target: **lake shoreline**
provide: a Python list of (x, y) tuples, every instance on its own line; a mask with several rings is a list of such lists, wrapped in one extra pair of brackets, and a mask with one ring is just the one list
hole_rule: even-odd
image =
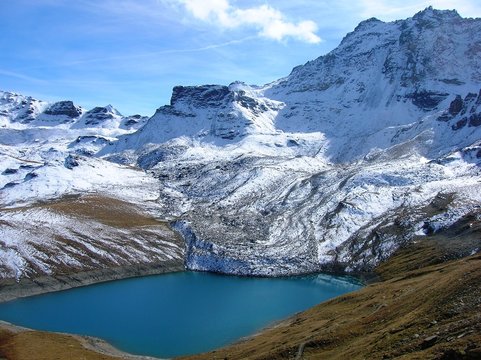
[[(33, 279), (24, 278), (18, 282), (13, 279), (0, 279), (0, 303), (6, 302), (21, 298), (71, 289), (91, 285), (132, 278), (186, 271), (183, 261), (164, 261), (159, 264), (140, 264), (72, 273), (53, 276), (44, 276)], [(2, 345), (8, 339), (20, 333), (37, 334), (43, 334), (48, 340), (62, 342), (66, 337), (85, 351), (94, 353), (93, 358), (96, 358), (96, 354), (103, 360), (103, 356), (128, 360), (159, 360), (154, 357), (129, 354), (116, 348), (108, 342), (100, 338), (66, 333), (44, 332), (24, 327), (0, 320), (0, 355), (4, 356)], [(23, 346), (24, 341), (20, 341), (20, 345)]]
[(20, 326), (1, 320), (0, 321), (0, 340), (6, 336), (14, 336), (21, 333), (44, 334), (47, 336), (55, 338), (68, 338), (76, 342), (87, 351), (91, 351), (100, 355), (127, 360), (160, 360), (160, 358), (139, 355), (135, 355), (124, 352), (116, 348), (105, 340), (99, 338), (66, 333), (50, 332), (44, 332)]
[(213, 351), (179, 358), (183, 360), (240, 359), (259, 359), (274, 358), (278, 359), (311, 358), (394, 358), (419, 359), (460, 358), (472, 359), (481, 357), (481, 328), (479, 321), (479, 297), (481, 270), (481, 253), (459, 258), (446, 257), (446, 252), (439, 251), (438, 243), (426, 240), (399, 250), (387, 261), (376, 268), (381, 281), (369, 285), (357, 291), (326, 301), (263, 330), (259, 333), (230, 345)]
[[(58, 292), (47, 297), (35, 296), (19, 301), (2, 304), (0, 318), (11, 323), (39, 330), (93, 336), (103, 339), (129, 353), (160, 357), (183, 356), (211, 350), (238, 341), (247, 336), (252, 336), (299, 312), (307, 309), (320, 302), (362, 287), (355, 279), (333, 277), (329, 275), (305, 276), (273, 279), (224, 276), (214, 274), (187, 271), (140, 278), (128, 281), (119, 281), (72, 291)], [(206, 327), (206, 317), (217, 317)], [(259, 294), (272, 301), (259, 301)], [(239, 318), (239, 312), (246, 315)], [(47, 327), (46, 323), (57, 325)], [(227, 306), (225, 299), (231, 300)], [(144, 319), (141, 325), (138, 319)], [(186, 336), (191, 341), (185, 342)]]
[(14, 300), (20, 298), (38, 295), (101, 283), (139, 277), (187, 271), (191, 271), (205, 273), (222, 276), (230, 276), (244, 278), (285, 278), (314, 276), (320, 274), (324, 274), (336, 277), (348, 277), (354, 279), (363, 286), (381, 281), (375, 272), (367, 273), (360, 273), (354, 272), (350, 273), (339, 271), (327, 271), (305, 272), (274, 276), (233, 274), (214, 271), (200, 270), (191, 270), (185, 267), (183, 262), (174, 260), (156, 264), (138, 264), (126, 266), (113, 267), (52, 276), (46, 275), (32, 279), (28, 278), (22, 278), (18, 282), (13, 279), (0, 279), (0, 303)]
[[(425, 276), (436, 276), (436, 280), (431, 279), (430, 284), (436, 284), (441, 280), (440, 276), (454, 272), (457, 268), (471, 265), (474, 266), (480, 258), (479, 254), (470, 257), (457, 260), (446, 261), (440, 260), (437, 265), (427, 264), (428, 259), (433, 259), (431, 252), (421, 251), (418, 249), (409, 248), (401, 252), (399, 256), (395, 256), (386, 263), (379, 267), (380, 281), (370, 285), (361, 290), (354, 293), (337, 298), (319, 305), (305, 312), (291, 316), (285, 319), (271, 324), (252, 335), (240, 339), (232, 345), (210, 352), (210, 353), (184, 357), (197, 359), (208, 358), (222, 358), (226, 355), (232, 355), (230, 357), (239, 359), (246, 354), (246, 352), (236, 353), (235, 347), (241, 347), (248, 346), (250, 342), (257, 341), (256, 339), (266, 340), (266, 336), (273, 341), (269, 346), (270, 350), (275, 350), (279, 346), (269, 334), (273, 331), (287, 331), (283, 329), (299, 326), (299, 320), (306, 314), (311, 314), (307, 317), (313, 316), (323, 309), (328, 310), (326, 317), (322, 324), (337, 313), (337, 307), (334, 312), (329, 310), (333, 306), (344, 306), (355, 314), (362, 311), (356, 299), (364, 297), (375, 290), (375, 294), (367, 296), (370, 300), (376, 302), (377, 307), (373, 308), (374, 314), (382, 309), (388, 309), (391, 307), (382, 303), (386, 301), (383, 296), (387, 293), (383, 290), (392, 286), (398, 283), (399, 288), (410, 288), (402, 285), (406, 282), (416, 281)], [(82, 347), (85, 352), (93, 352), (93, 357), (86, 357), (86, 359), (93, 359), (97, 360), (112, 359), (116, 358), (137, 360), (158, 359), (153, 357), (138, 356), (125, 353), (115, 348), (105, 341), (93, 337), (54, 333), (43, 333), (47, 340), (59, 345), (59, 351), (70, 351), (63, 346), (62, 348), (63, 337), (67, 336), (75, 341), (77, 345)], [(441, 348), (433, 347), (433, 350), (444, 351), (468, 351), (464, 349), (468, 344), (477, 339), (476, 331), (473, 326), (467, 327), (467, 332), (461, 332), (459, 337), (455, 337), (456, 341), (447, 339), (453, 342), (448, 345), (444, 341), (440, 341)], [(431, 332), (435, 330), (438, 325), (433, 326), (434, 321), (430, 320), (429, 326), (421, 328), (406, 326), (406, 329), (412, 329), (413, 334), (409, 334), (413, 342), (421, 342), (428, 338)], [(6, 329), (22, 329), (25, 331), (29, 331), (33, 334), (41, 333), (0, 321), (0, 334), (4, 333)], [(291, 355), (302, 347), (303, 351), (312, 351), (310, 348), (311, 344), (308, 342), (303, 348), (301, 343), (297, 343), (296, 347), (290, 349), (289, 354)], [(44, 339), (37, 344), (44, 354), (48, 354), (48, 350), (44, 348)], [(376, 331), (382, 334), (386, 333), (386, 324)], [(6, 342), (0, 338), (0, 355), (4, 355), (2, 345)], [(427, 300), (423, 292), (419, 292), (422, 303)], [(389, 342), (384, 345), (386, 351), (393, 345)], [(19, 346), (28, 345), (30, 341), (26, 342), (19, 342)], [(258, 348), (257, 355), (262, 356), (263, 350)], [(462, 321), (466, 321), (471, 317), (468, 314)], [(426, 310), (432, 309), (434, 304), (430, 304)], [(468, 273), (475, 273), (475, 268), (472, 268)], [(471, 288), (473, 281), (467, 282)], [(441, 318), (436, 317), (440, 325), (443, 323), (438, 320)], [(445, 336), (441, 332), (440, 340)], [(347, 338), (354, 339), (358, 338), (357, 336), (351, 337)], [(12, 357), (13, 360), (21, 358), (19, 357)], [(425, 289), (427, 288), (424, 284), (421, 288)], [(365, 337), (358, 334), (360, 339)], [(407, 256), (410, 261), (405, 262)], [(410, 264), (409, 268), (406, 268), (406, 264)], [(450, 280), (448, 284), (453, 284)], [(414, 284), (409, 283), (410, 287)], [(383, 304), (380, 308), (379, 303)], [(463, 284), (459, 286), (466, 287)], [(426, 351), (431, 350), (428, 347)], [(439, 289), (444, 292), (443, 288)], [(397, 314), (394, 319), (398, 318)], [(368, 309), (372, 309), (369, 305)], [(373, 336), (369, 334), (365, 336)], [(446, 350), (442, 350), (446, 346)], [(418, 336), (421, 336), (418, 341)]]
[(24, 278), (17, 282), (13, 279), (4, 279), (0, 280), (0, 303), (1, 303), (21, 298), (80, 287), (106, 282), (146, 276), (186, 271), (183, 261), (174, 260), (154, 264), (150, 263), (125, 266), (113, 267), (103, 269), (84, 271), (68, 274), (63, 274), (52, 276), (43, 276), (32, 279)]

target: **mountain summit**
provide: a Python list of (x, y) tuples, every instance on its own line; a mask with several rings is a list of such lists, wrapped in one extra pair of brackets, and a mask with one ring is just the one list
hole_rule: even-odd
[[(234, 83), (228, 86), (175, 87), (170, 105), (159, 109), (142, 133), (129, 136), (126, 141), (118, 143), (112, 151), (117, 152), (127, 149), (137, 149), (147, 143), (162, 143), (183, 136), (215, 143), (224, 140), (238, 141), (249, 134), (304, 133), (321, 133), (330, 139), (322, 151), (330, 161), (350, 161), (361, 158), (371, 151), (374, 146), (384, 148), (394, 145), (392, 140), (400, 126), (408, 126), (429, 113), (444, 110), (458, 95), (464, 98), (471, 93), (479, 94), (481, 79), (481, 49), (475, 39), (481, 28), (481, 19), (462, 19), (455, 11), (436, 10), (430, 7), (408, 19), (387, 23), (374, 19), (365, 20), (343, 39), (339, 47), (327, 54), (294, 69), (288, 77), (262, 87), (251, 87), (241, 83)], [(437, 138), (431, 149), (436, 151), (438, 145), (445, 148), (447, 140), (453, 147), (458, 145), (458, 137)], [(369, 138), (387, 130), (393, 133), (386, 144)], [(477, 138), (468, 136), (467, 143)]]

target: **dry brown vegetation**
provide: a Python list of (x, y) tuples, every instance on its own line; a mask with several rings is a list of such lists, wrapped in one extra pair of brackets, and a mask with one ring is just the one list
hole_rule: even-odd
[[(0, 209), (0, 214), (6, 214), (0, 222), (0, 226), (15, 229), (24, 236), (12, 246), (22, 245), (27, 255), (25, 273), (30, 278), (47, 275), (74, 274), (80, 271), (88, 271), (103, 268), (162, 262), (171, 254), (182, 262), (184, 243), (178, 234), (173, 231), (166, 222), (156, 219), (143, 209), (131, 203), (99, 195), (89, 195), (85, 196), (65, 196), (57, 200), (40, 202), (28, 206), (4, 209)], [(8, 218), (8, 212), (34, 218), (31, 222), (24, 222), (21, 217)], [(7, 274), (12, 272), (0, 264), (0, 272)], [(66, 218), (60, 225), (55, 220), (58, 215)], [(0, 245), (7, 246), (4, 241), (9, 239), (0, 239)], [(51, 273), (45, 274), (45, 266), (50, 269)], [(1, 279), (0, 286), (6, 279)], [(64, 254), (63, 258), (57, 254)]]
[(126, 228), (164, 224), (165, 223), (145, 214), (133, 204), (121, 200), (100, 196), (93, 195), (89, 196), (85, 196), (72, 199), (53, 202), (47, 205), (48, 208), (65, 214), (92, 219), (109, 226)]
[(96, 194), (83, 196), (77, 195), (67, 195), (57, 200), (49, 201), (43, 201), (29, 206), (13, 208), (1, 209), (0, 210), (5, 212), (18, 211), (25, 211), (35, 209), (48, 209), (66, 215), (78, 218), (84, 218), (97, 221), (105, 225), (122, 228), (126, 228), (157, 225), (164, 225), (167, 227), (166, 223), (146, 214), (143, 210), (131, 203), (117, 199)]
[(63, 360), (76, 360), (80, 359), (89, 360), (102, 360), (119, 359), (116, 357), (102, 354), (86, 348), (79, 339), (73, 336), (62, 334), (54, 334), (37, 331), (17, 331), (5, 328), (0, 328), (0, 353), (4, 358), (9, 359), (38, 360), (52, 360), (56, 359)]

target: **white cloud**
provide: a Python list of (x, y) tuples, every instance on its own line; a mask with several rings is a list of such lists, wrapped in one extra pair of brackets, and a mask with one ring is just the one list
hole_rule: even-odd
[(258, 30), (258, 34), (263, 37), (276, 40), (281, 41), (287, 38), (294, 38), (298, 40), (314, 44), (319, 43), (322, 39), (315, 33), (318, 29), (317, 24), (312, 21), (307, 20), (296, 23), (290, 22), (286, 20), (284, 14), (268, 5), (264, 5), (243, 9), (232, 6), (228, 0), (176, 0), (181, 4), (196, 18), (200, 20), (213, 23), (224, 28), (235, 28), (249, 26), (253, 27)]
[(223, 20), (223, 15), (226, 14), (230, 6), (227, 0), (205, 0), (201, 1), (195, 0), (182, 0), (181, 2), (183, 3), (187, 10), (191, 12), (196, 18), (206, 21), (210, 19), (216, 19)]

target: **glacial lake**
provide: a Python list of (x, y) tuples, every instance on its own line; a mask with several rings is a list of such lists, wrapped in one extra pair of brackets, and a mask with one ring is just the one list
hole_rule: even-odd
[(275, 278), (254, 278), (227, 276), (196, 272), (182, 272), (115, 281), (20, 299), (0, 304), (0, 319), (19, 325), (35, 329), (95, 336), (103, 339), (121, 350), (135, 354), (162, 357), (171, 357), (208, 351), (234, 342), (271, 324), (328, 299), (356, 290), (363, 286), (353, 278), (321, 274), (299, 277)]

